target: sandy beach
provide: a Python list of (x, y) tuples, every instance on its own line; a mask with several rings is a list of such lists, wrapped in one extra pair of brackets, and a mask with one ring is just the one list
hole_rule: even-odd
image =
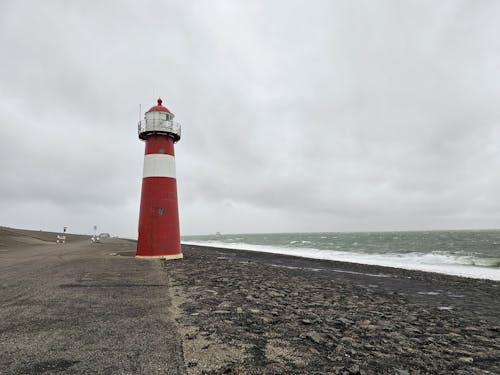
[(55, 233), (0, 228), (0, 374), (265, 374), (500, 374), (500, 282), (471, 279), (400, 269), (300, 258), (281, 255), (183, 245), (184, 259), (179, 261), (148, 261), (135, 259), (135, 241), (111, 239), (93, 245), (88, 236), (69, 235), (66, 245), (54, 245)]

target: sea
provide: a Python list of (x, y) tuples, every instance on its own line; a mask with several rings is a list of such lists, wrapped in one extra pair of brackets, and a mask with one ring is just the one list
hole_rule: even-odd
[(434, 272), (465, 277), (487, 279), (500, 281), (500, 230), (456, 230), (450, 231), (370, 232), (336, 233), (283, 233), (261, 234), (221, 234), (198, 236), (182, 236), (182, 243), (207, 246), (283, 254), (309, 258), (323, 259)]

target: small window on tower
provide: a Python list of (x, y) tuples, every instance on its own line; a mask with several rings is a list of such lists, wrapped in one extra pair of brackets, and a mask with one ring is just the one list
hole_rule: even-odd
[(158, 210), (158, 214), (161, 215), (165, 214), (164, 213), (164, 208), (159, 208)]
[(166, 151), (162, 148), (160, 148), (159, 151), (160, 154), (164, 154), (165, 152)]

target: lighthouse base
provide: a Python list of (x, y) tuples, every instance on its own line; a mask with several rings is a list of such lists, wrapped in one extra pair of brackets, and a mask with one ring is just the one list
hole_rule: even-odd
[(165, 255), (147, 256), (136, 255), (135, 257), (141, 259), (161, 259), (170, 260), (177, 259), (181, 259), (183, 258), (183, 254), (181, 253), (182, 254)]

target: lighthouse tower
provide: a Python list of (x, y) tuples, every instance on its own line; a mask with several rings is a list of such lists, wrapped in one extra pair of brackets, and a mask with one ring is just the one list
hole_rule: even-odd
[(162, 105), (162, 99), (157, 99), (157, 105), (146, 111), (144, 120), (139, 122), (138, 129), (138, 137), (145, 142), (145, 152), (138, 234), (137, 257), (146, 258), (154, 258), (175, 259), (182, 258), (179, 224), (174, 149), (174, 143), (180, 140), (181, 131), (179, 123), (172, 121), (175, 115)]

